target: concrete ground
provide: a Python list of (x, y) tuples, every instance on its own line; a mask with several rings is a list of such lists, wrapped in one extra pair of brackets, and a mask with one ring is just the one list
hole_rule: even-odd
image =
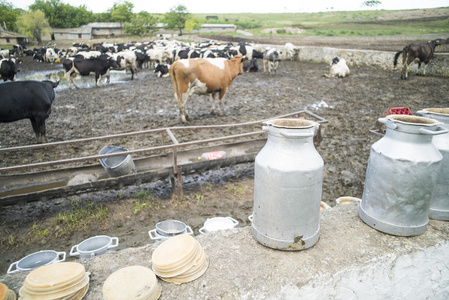
[[(179, 285), (158, 280), (162, 287), (161, 299), (347, 299), (449, 299), (449, 222), (430, 220), (425, 233), (415, 237), (402, 237), (392, 236), (375, 230), (363, 223), (358, 215), (358, 203), (352, 203), (321, 211), (320, 228), (320, 239), (316, 245), (303, 251), (289, 252), (270, 249), (261, 245), (252, 237), (250, 227), (238, 228), (195, 236), (211, 260), (207, 271), (198, 279), (192, 282)], [(111, 252), (91, 259), (80, 259), (75, 261), (82, 263), (91, 274), (89, 290), (84, 299), (102, 299), (102, 286), (108, 276), (119, 269), (127, 266), (138, 265), (151, 268), (151, 256), (159, 243), (138, 247)], [(18, 293), (28, 272), (22, 272), (11, 275), (2, 275), (0, 281)]]

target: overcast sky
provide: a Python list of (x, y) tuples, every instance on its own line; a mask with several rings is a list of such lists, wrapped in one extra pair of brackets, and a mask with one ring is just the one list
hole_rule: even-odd
[[(188, 11), (192, 13), (234, 13), (245, 12), (258, 13), (313, 12), (337, 10), (339, 11), (352, 10), (361, 10), (366, 8), (362, 6), (363, 0), (276, 0), (267, 1), (261, 0), (226, 0), (222, 1), (218, 0), (158, 0), (154, 1), (146, 0), (127, 0), (134, 4), (133, 12), (146, 11), (150, 13), (167, 13), (171, 8), (181, 4), (187, 7)], [(449, 6), (449, 0), (390, 0), (388, 1), (380, 1), (383, 3), (376, 8), (378, 9), (395, 10), (406, 9), (431, 8)], [(61, 2), (77, 7), (81, 5), (86, 5), (87, 9), (95, 13), (105, 12), (112, 7), (114, 3), (121, 3), (125, 0), (108, 1), (94, 0), (61, 0)], [(34, 3), (34, 0), (7, 0), (5, 1), (11, 3), (17, 8), (28, 10), (28, 6)]]

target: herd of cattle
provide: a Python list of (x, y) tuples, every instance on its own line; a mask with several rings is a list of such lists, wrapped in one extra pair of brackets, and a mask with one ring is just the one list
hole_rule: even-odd
[[(137, 78), (139, 70), (146, 68), (153, 69), (158, 77), (171, 77), (181, 121), (186, 122), (189, 118), (186, 105), (188, 97), (193, 94), (209, 94), (212, 100), (212, 111), (215, 111), (216, 99), (218, 95), (218, 112), (221, 116), (221, 101), (237, 75), (247, 72), (256, 72), (260, 70), (257, 59), (263, 59), (263, 69), (271, 74), (275, 74), (279, 64), (283, 59), (293, 59), (300, 49), (289, 43), (285, 44), (281, 50), (243, 43), (234, 46), (232, 43), (217, 43), (213, 41), (198, 43), (187, 43), (176, 41), (159, 40), (153, 42), (120, 44), (104, 43), (91, 45), (75, 43), (69, 49), (41, 48), (30, 50), (23, 49), (21, 45), (14, 45), (13, 50), (0, 50), (0, 71), (3, 81), (14, 81), (21, 62), (20, 57), (24, 55), (32, 56), (36, 61), (50, 63), (61, 62), (65, 70), (65, 78), (69, 87), (71, 82), (77, 87), (74, 81), (74, 77), (95, 74), (96, 86), (101, 85), (102, 76), (106, 76), (108, 84), (110, 80), (110, 70), (126, 70), (131, 72), (131, 79)], [(39, 144), (45, 142), (45, 121), (51, 112), (51, 104), (55, 96), (53, 89), (58, 85), (52, 81), (34, 82), (33, 88), (28, 88), (27, 82), (14, 82), (0, 85), (1, 104), (0, 115), (0, 122), (11, 122), (26, 118), (30, 119)], [(407, 79), (407, 66), (416, 61), (427, 65), (432, 58), (435, 48), (443, 42), (439, 40), (408, 46), (396, 53), (394, 60), (395, 67), (399, 56), (403, 54), (403, 69), (402, 78)], [(347, 77), (350, 72), (345, 59), (336, 57), (331, 61), (328, 77)]]

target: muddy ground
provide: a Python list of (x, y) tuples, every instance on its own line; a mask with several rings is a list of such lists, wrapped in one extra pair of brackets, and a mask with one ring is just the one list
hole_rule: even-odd
[[(330, 121), (323, 128), (323, 140), (318, 150), (325, 163), (322, 200), (331, 206), (335, 206), (335, 199), (345, 195), (361, 197), (370, 148), (380, 137), (368, 132), (388, 107), (409, 107), (412, 112), (428, 107), (448, 107), (449, 77), (441, 77), (412, 75), (408, 81), (400, 80), (400, 72), (368, 68), (351, 67), (351, 76), (343, 79), (330, 79), (323, 76), (329, 69), (328, 64), (294, 61), (283, 61), (275, 76), (263, 72), (249, 73), (237, 77), (225, 98), (224, 117), (210, 114), (210, 104), (206, 96), (194, 96), (187, 102), (192, 120), (188, 125), (237, 123), (268, 118), (304, 109), (307, 109)], [(69, 252), (71, 247), (92, 236), (103, 234), (120, 237), (120, 248), (140, 246), (151, 242), (147, 234), (160, 220), (177, 219), (191, 226), (196, 234), (207, 218), (217, 216), (231, 216), (240, 222), (239, 226), (249, 225), (247, 218), (252, 212), (254, 184), (253, 178), (254, 164), (250, 163), (184, 177), (184, 196), (181, 200), (172, 197), (169, 180), (114, 190), (90, 193), (77, 196), (0, 208), (0, 272), (5, 272), (10, 264), (33, 252), (48, 249)], [(47, 122), (47, 139), (51, 142), (174, 126), (183, 126), (179, 120), (170, 78), (156, 78), (151, 71), (142, 71), (136, 80), (130, 81), (130, 74), (121, 73), (118, 78), (100, 88), (93, 87), (94, 79), (88, 78), (80, 89), (69, 89), (62, 85), (57, 88), (51, 114)], [(95, 143), (90, 146), (65, 147), (54, 150), (17, 151), (11, 154), (0, 154), (0, 165), (4, 166), (96, 154), (103, 144)], [(0, 125), (0, 147), (9, 147), (36, 143), (29, 120), (22, 121)], [(18, 80), (23, 80), (29, 74), (44, 70), (63, 71), (60, 64), (43, 64), (25, 57)], [(152, 141), (140, 139), (118, 141), (131, 150), (151, 145)], [(83, 207), (88, 207), (91, 211), (80, 219), (73, 217)], [(201, 135), (179, 137), (183, 141), (202, 138)], [(396, 44), (387, 46), (392, 40), (385, 39), (385, 48), (395, 49)], [(72, 221), (60, 216), (72, 211)], [(341, 43), (346, 48), (351, 39), (345, 39)]]

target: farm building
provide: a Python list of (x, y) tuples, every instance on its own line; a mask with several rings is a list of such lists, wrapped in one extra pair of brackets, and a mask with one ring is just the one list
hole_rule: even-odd
[(0, 26), (0, 44), (5, 45), (10, 44), (12, 45), (17, 44), (26, 45), (28, 42), (28, 38), (17, 34), (16, 33), (5, 30)]
[(123, 25), (120, 23), (89, 23), (89, 24), (81, 26), (77, 28), (53, 28), (53, 34), (51, 38), (52, 40), (71, 39), (77, 39), (82, 40), (96, 38), (101, 38), (122, 35), (124, 34)]
[[(42, 38), (45, 40), (63, 40), (67, 39), (80, 40), (86, 40), (98, 38), (104, 38), (123, 35), (124, 33), (124, 25), (120, 23), (101, 23), (91, 23), (75, 28), (52, 28), (52, 34)], [(235, 31), (237, 27), (233, 24), (202, 24), (200, 30), (193, 30), (192, 33), (226, 32)], [(164, 23), (159, 23), (156, 25), (157, 29), (157, 33), (163, 35), (177, 35), (177, 31), (164, 29)], [(183, 29), (183, 33), (186, 33)]]

